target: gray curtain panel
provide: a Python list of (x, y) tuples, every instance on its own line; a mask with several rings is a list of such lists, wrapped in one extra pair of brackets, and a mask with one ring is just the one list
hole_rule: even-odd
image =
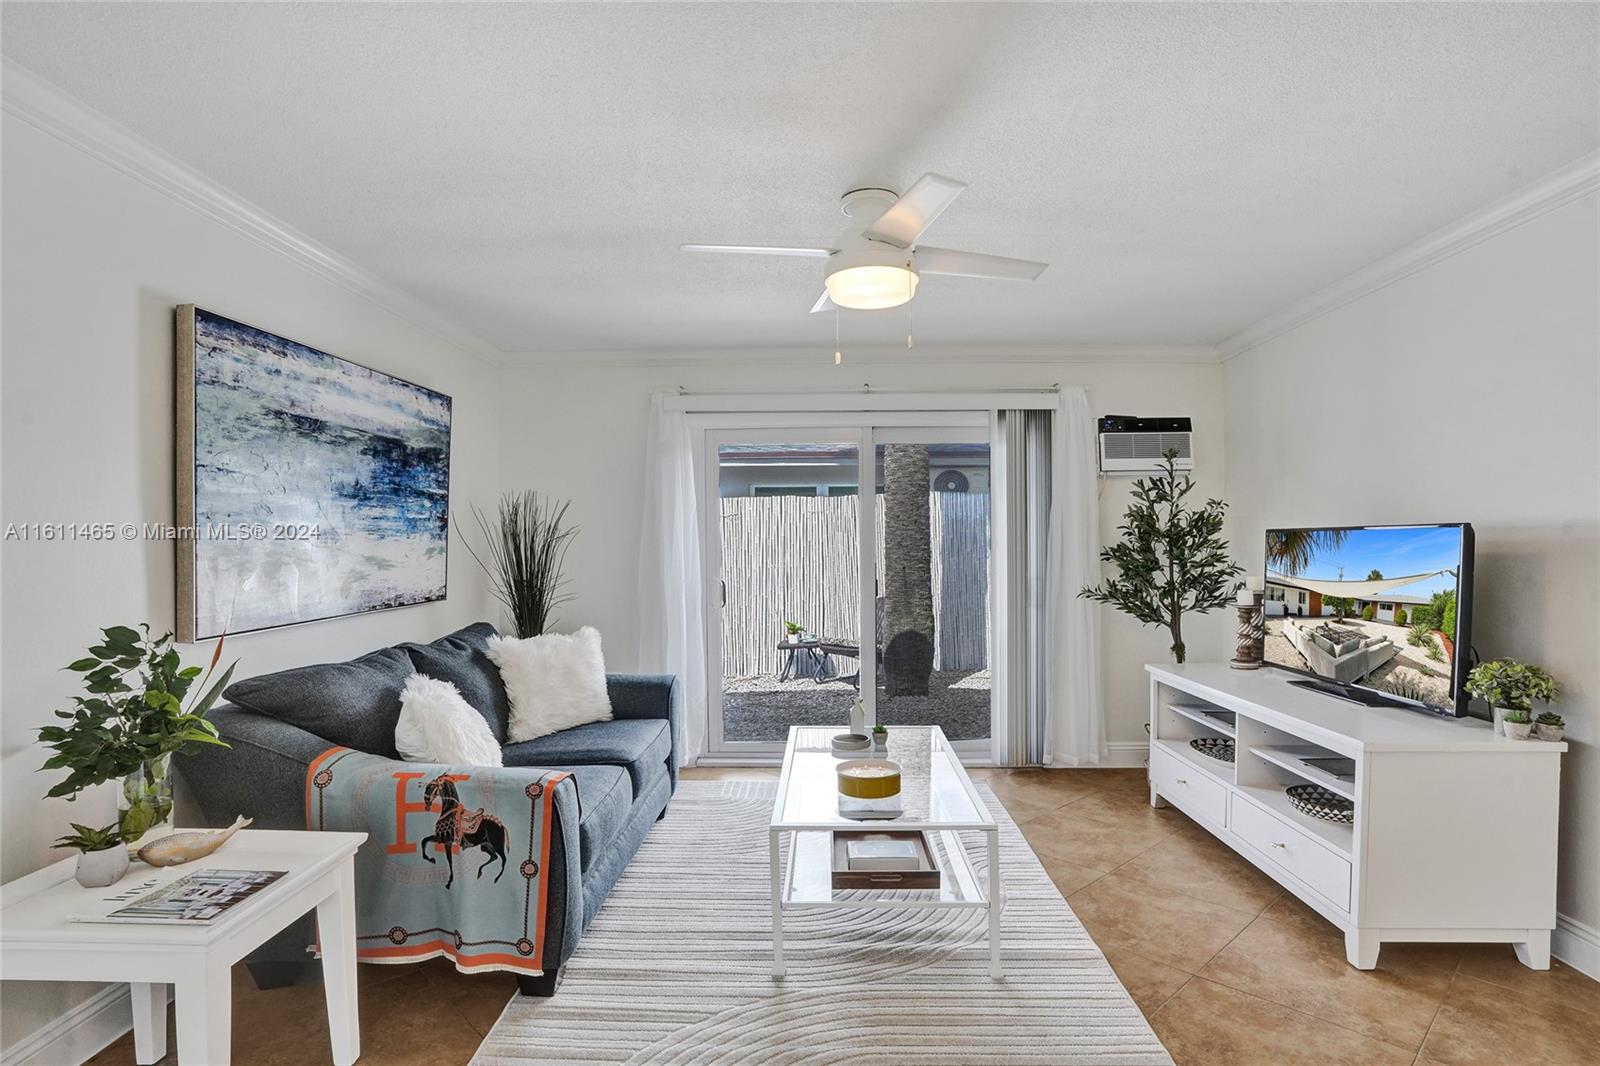
[(1000, 579), (1006, 583), (1006, 661), (997, 665), (1007, 672), (1007, 719), (1005, 765), (1036, 766), (1043, 762), (1045, 748), (1047, 627), (1046, 623), (1047, 557), (1052, 477), (1051, 410), (1004, 410), (999, 413), (1001, 447), (1005, 448), (1006, 568)]

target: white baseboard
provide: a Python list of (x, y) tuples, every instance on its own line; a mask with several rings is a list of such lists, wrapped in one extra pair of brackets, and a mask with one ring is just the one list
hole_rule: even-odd
[(1099, 766), (1108, 768), (1143, 768), (1148, 764), (1149, 741), (1118, 741), (1108, 743), (1108, 753), (1106, 761)]
[(59, 1066), (82, 1063), (102, 1050), (132, 1028), (132, 1012), (128, 984), (114, 984), (107, 986), (26, 1037), (9, 1049), (4, 1057), (4, 1066)]
[(1558, 913), (1557, 926), (1552, 935), (1551, 948), (1552, 954), (1568, 965), (1600, 982), (1600, 930)]

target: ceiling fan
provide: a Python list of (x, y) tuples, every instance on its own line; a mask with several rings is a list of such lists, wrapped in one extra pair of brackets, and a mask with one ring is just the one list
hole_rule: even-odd
[(850, 309), (882, 309), (900, 305), (912, 300), (920, 275), (929, 274), (1010, 280), (1034, 280), (1046, 267), (1047, 263), (919, 245), (920, 237), (967, 186), (962, 182), (930, 172), (922, 176), (901, 196), (887, 189), (873, 187), (853, 189), (842, 196), (842, 210), (852, 222), (829, 247), (807, 247), (682, 244), (683, 251), (827, 258), (824, 292), (811, 309), (814, 313), (838, 307)]

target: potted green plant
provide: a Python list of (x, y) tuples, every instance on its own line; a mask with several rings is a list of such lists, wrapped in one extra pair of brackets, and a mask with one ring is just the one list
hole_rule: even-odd
[(1185, 663), (1186, 648), (1181, 629), (1184, 613), (1204, 613), (1230, 605), (1242, 583), (1233, 580), (1245, 571), (1228, 557), (1228, 542), (1220, 537), (1227, 505), (1213, 498), (1196, 510), (1183, 503), (1194, 487), (1191, 476), (1177, 477), (1175, 449), (1165, 452), (1165, 470), (1157, 476), (1132, 482), (1133, 499), (1120, 526), (1122, 540), (1101, 550), (1101, 561), (1116, 568), (1118, 576), (1080, 591), (1079, 596), (1114, 606), (1146, 625), (1167, 627), (1171, 638), (1170, 649), (1177, 663)]
[(1534, 731), (1540, 740), (1549, 741), (1560, 741), (1564, 735), (1564, 718), (1553, 712), (1547, 711), (1539, 714), (1535, 720)]
[(171, 755), (199, 742), (227, 746), (204, 717), (231, 679), (236, 663), (229, 665), (213, 686), (205, 687), (218, 666), (224, 640), (218, 640), (196, 696), (186, 708), (183, 701), (203, 672), (199, 666), (184, 667), (170, 633), (152, 640), (148, 625), (138, 627), (115, 626), (102, 630), (104, 641), (89, 648), (89, 656), (71, 663), (66, 669), (82, 673), (87, 695), (73, 697), (73, 710), (55, 712), (66, 724), (40, 728), (39, 739), (54, 752), (40, 770), (68, 770), (67, 776), (47, 791), (47, 796), (73, 798), (86, 788), (120, 779), (118, 832), (124, 843), (133, 843), (152, 827), (165, 823), (172, 810)]
[(1520, 740), (1527, 740), (1531, 734), (1532, 723), (1529, 712), (1525, 710), (1513, 709), (1506, 709), (1502, 716), (1504, 734), (1511, 739)]
[(116, 823), (97, 829), (75, 823), (69, 823), (75, 832), (60, 838), (51, 846), (57, 848), (73, 848), (79, 852), (73, 877), (85, 888), (101, 888), (117, 883), (129, 867), (128, 852)]
[(802, 640), (804, 629), (803, 625), (790, 621), (783, 621), (787, 639), (790, 644), (799, 644)]
[(872, 727), (872, 736), (875, 750), (886, 753), (888, 732), (886, 727), (879, 722)]
[[(1531, 723), (1530, 713), (1535, 700), (1549, 704), (1559, 697), (1559, 683), (1545, 669), (1511, 658), (1502, 658), (1481, 663), (1469, 671), (1466, 688), (1470, 695), (1488, 702), (1495, 713), (1497, 725), (1513, 721), (1507, 711), (1516, 710), (1524, 713), (1523, 721)], [(1511, 736), (1510, 730), (1500, 730)]]
[(491, 581), (491, 593), (504, 605), (519, 639), (542, 635), (554, 620), (554, 611), (573, 598), (565, 591), (564, 558), (571, 541), (580, 530), (566, 521), (571, 502), (549, 499), (531, 491), (504, 494), (500, 499), (496, 524), (475, 505), (471, 509), (485, 542), (486, 560), (478, 554), (465, 536), (461, 537), (462, 543)]

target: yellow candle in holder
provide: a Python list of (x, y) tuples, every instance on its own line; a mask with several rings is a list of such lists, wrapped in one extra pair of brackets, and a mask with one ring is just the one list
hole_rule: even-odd
[(898, 795), (901, 790), (901, 768), (897, 762), (881, 759), (859, 759), (841, 763), (837, 768), (838, 789), (840, 794), (855, 799), (882, 799)]

